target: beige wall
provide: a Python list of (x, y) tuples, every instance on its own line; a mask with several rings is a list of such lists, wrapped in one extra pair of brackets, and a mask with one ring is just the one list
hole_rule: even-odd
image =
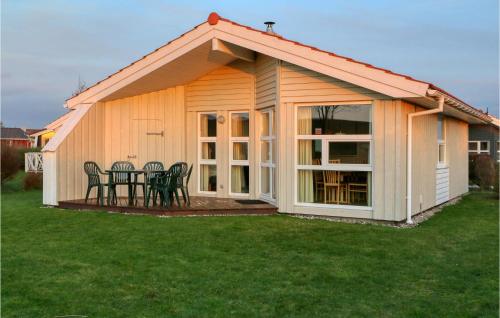
[(468, 123), (452, 118), (445, 118), (446, 148), (446, 156), (449, 167), (449, 173), (450, 185), (449, 189), (450, 199), (461, 195), (468, 192)]
[[(406, 216), (406, 134), (408, 113), (424, 110), (406, 102), (391, 99), (383, 95), (286, 63), (259, 54), (255, 63), (237, 61), (211, 72), (188, 84), (151, 93), (95, 104), (61, 145), (57, 152), (58, 194), (59, 200), (83, 198), (87, 182), (82, 163), (87, 160), (94, 160), (105, 170), (116, 160), (130, 160), (138, 167), (151, 160), (160, 160), (167, 166), (182, 159), (195, 165), (190, 185), (191, 194), (197, 195), (198, 181), (197, 151), (198, 143), (197, 113), (213, 111), (226, 119), (224, 123), (218, 123), (217, 151), (218, 165), (218, 197), (229, 197), (229, 124), (231, 111), (249, 111), (251, 124), (250, 153), (250, 198), (258, 197), (259, 176), (258, 171), (260, 150), (258, 140), (259, 109), (276, 105), (277, 139), (277, 204), (280, 212), (343, 216), (387, 220), (403, 220)], [(324, 103), (345, 101), (360, 102), (370, 101), (373, 105), (373, 168), (372, 209), (359, 210), (307, 207), (295, 205), (295, 109), (298, 103)], [(415, 117), (413, 144), (413, 201), (412, 210), (414, 214), (434, 206), (436, 199), (437, 129), (437, 115)], [(449, 117), (446, 121), (447, 155), (450, 171), (450, 197), (455, 197), (467, 191), (467, 124)]]
[(277, 66), (278, 62), (276, 59), (269, 57), (265, 55), (258, 55), (256, 62), (256, 108), (260, 109), (268, 107), (275, 105), (277, 96), (276, 92), (277, 88)]
[(83, 198), (85, 195), (87, 184), (87, 178), (83, 170), (83, 165), (85, 161), (96, 161), (102, 168), (104, 163), (104, 132), (103, 128), (105, 123), (104, 106), (101, 102), (93, 105), (59, 147), (57, 151), (57, 176), (58, 180), (57, 197), (58, 201)]

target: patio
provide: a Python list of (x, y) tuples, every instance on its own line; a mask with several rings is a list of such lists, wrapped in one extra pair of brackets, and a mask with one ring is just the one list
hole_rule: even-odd
[(96, 198), (89, 199), (86, 204), (84, 199), (61, 201), (59, 203), (59, 207), (65, 209), (90, 210), (108, 211), (135, 214), (146, 214), (160, 216), (181, 216), (238, 215), (271, 215), (277, 213), (277, 207), (263, 201), (255, 200), (243, 200), (209, 197), (191, 196), (191, 202), (190, 206), (181, 205), (180, 207), (175, 204), (168, 208), (160, 206), (151, 206), (147, 209), (144, 205), (144, 201), (143, 197), (138, 197), (137, 204), (133, 205), (128, 205), (128, 197), (119, 197), (116, 205), (105, 206), (101, 206), (97, 204)]

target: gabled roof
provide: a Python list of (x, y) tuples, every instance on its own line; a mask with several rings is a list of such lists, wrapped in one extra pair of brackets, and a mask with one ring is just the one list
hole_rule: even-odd
[(70, 98), (66, 102), (67, 107), (72, 108), (79, 104), (94, 103), (106, 97), (134, 81), (173, 61), (193, 49), (212, 39), (218, 39), (294, 64), (367, 88), (394, 98), (408, 99), (419, 102), (415, 99), (435, 99), (439, 95), (443, 95), (447, 104), (460, 111), (489, 123), (490, 119), (486, 114), (431, 83), (415, 79), (414, 78), (330, 52), (287, 39), (279, 35), (255, 29), (221, 17), (216, 13), (211, 13), (206, 21), (159, 48), (95, 84), (79, 94)]
[(1, 139), (8, 139), (25, 140), (29, 140), (29, 138), (24, 131), (20, 128), (13, 128), (1, 127)]

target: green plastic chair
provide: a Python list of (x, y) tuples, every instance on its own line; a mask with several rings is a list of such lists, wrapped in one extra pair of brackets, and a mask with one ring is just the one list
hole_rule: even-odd
[(158, 171), (164, 172), (164, 166), (162, 162), (156, 161), (152, 161), (146, 163), (143, 168), (145, 172), (144, 177), (144, 182), (135, 182), (134, 187), (134, 195), (136, 199), (136, 205), (137, 201), (136, 186), (141, 186), (143, 191), (144, 199), (144, 204), (147, 208), (152, 193), (154, 196), (153, 189), (153, 179), (160, 174)]
[[(131, 162), (125, 161), (117, 161), (112, 164), (111, 169), (114, 172), (110, 176), (110, 183), (113, 196), (112, 195), (112, 200), (113, 204), (117, 204), (117, 195), (116, 187), (119, 185), (129, 185), (128, 174), (127, 172), (120, 173), (119, 171), (126, 171), (135, 170), (134, 166)], [(130, 181), (133, 182), (133, 180)]]
[(188, 186), (189, 180), (192, 172), (193, 166), (192, 164), (188, 170), (188, 166), (187, 163), (180, 163), (182, 167), (181, 172), (178, 178), (177, 187), (177, 189), (180, 189), (183, 197), (184, 203), (185, 205), (190, 206), (190, 200)]
[(160, 197), (160, 206), (171, 207), (171, 200), (173, 191), (175, 191), (176, 187), (176, 178), (171, 169), (170, 169), (160, 175), (154, 176), (152, 181), (153, 195), (153, 204), (156, 205), (156, 201), (158, 196)]
[[(106, 176), (107, 174), (101, 171), (97, 163), (90, 161), (84, 162), (84, 170), (88, 177), (88, 183), (86, 195), (85, 199), (85, 203), (87, 203), (92, 188), (97, 187), (97, 204), (104, 205), (104, 187), (109, 185), (105, 182), (101, 181), (101, 175)], [(108, 187), (108, 197), (110, 194), (110, 190)]]

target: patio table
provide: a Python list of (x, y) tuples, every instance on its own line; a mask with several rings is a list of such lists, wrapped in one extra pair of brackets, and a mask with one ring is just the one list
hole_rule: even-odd
[[(127, 173), (128, 197), (128, 205), (133, 205), (133, 193), (132, 188), (133, 184), (132, 175), (134, 175), (134, 183), (136, 182), (137, 178), (138, 175), (144, 173), (144, 171), (142, 170), (105, 170), (105, 171), (108, 175), (108, 187), (111, 189), (113, 177), (111, 176), (115, 173)], [(110, 198), (110, 196), (108, 196), (107, 201), (108, 206), (111, 205)]]
[[(141, 174), (145, 175), (144, 181), (145, 183), (145, 187), (147, 190), (147, 174), (152, 173), (160, 173), (165, 171), (163, 170), (146, 170), (142, 169), (126, 170), (108, 170), (110, 169), (104, 171), (108, 174), (108, 185), (111, 189), (112, 181), (112, 173), (127, 173), (128, 197), (128, 205), (134, 205), (133, 198), (135, 190), (134, 187), (138, 186), (137, 185), (138, 176)], [(110, 197), (108, 195), (107, 203), (109, 207), (110, 204)], [(134, 175), (134, 178), (131, 176)]]

